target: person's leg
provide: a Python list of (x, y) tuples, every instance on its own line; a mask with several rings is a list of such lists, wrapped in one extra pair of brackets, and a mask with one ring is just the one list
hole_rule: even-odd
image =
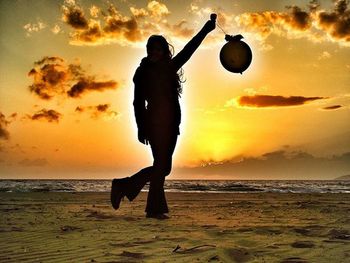
[(153, 172), (153, 166), (149, 166), (149, 167), (144, 168), (139, 171), (133, 175), (129, 177), (128, 178), (127, 184), (125, 187), (125, 194), (126, 196), (129, 200), (130, 201), (134, 200), (141, 191), (142, 189), (146, 184), (146, 183), (150, 181), (151, 175)]
[(150, 180), (150, 185), (145, 212), (149, 214), (160, 214), (169, 212), (165, 195), (164, 188), (165, 177), (170, 174), (172, 163), (172, 155), (174, 151), (177, 139), (177, 135), (171, 135), (163, 134), (163, 136), (155, 136), (150, 139), (150, 144), (152, 149), (152, 153), (154, 158), (153, 168)]

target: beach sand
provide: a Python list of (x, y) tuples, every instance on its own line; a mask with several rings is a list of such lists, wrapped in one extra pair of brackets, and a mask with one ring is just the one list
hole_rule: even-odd
[(171, 218), (167, 220), (145, 218), (144, 210), (147, 193), (143, 192), (132, 202), (124, 199), (119, 210), (113, 210), (109, 202), (109, 193), (67, 193), (36, 192), (32, 193), (0, 193), (0, 262), (285, 262), (349, 262), (350, 254), (350, 194), (242, 193), (166, 193)]

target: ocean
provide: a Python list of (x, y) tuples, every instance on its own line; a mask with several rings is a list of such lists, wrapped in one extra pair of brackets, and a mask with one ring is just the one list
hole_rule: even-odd
[[(165, 192), (207, 192), (236, 193), (263, 192), (292, 193), (350, 193), (350, 181), (334, 180), (165, 180)], [(110, 192), (111, 180), (43, 180), (0, 180), (0, 192)], [(148, 184), (144, 187), (143, 191), (148, 191)]]

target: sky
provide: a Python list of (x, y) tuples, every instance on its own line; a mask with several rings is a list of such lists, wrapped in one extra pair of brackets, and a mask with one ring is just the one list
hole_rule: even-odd
[[(102, 179), (129, 176), (152, 163), (151, 148), (137, 141), (137, 131), (132, 102), (134, 89), (132, 77), (142, 58), (146, 56), (146, 41), (151, 34), (161, 34), (175, 47), (175, 55), (198, 32), (213, 13), (219, 15), (217, 20), (223, 31), (219, 27), (209, 33), (199, 48), (183, 67), (185, 80), (180, 100), (182, 115), (179, 138), (173, 157), (173, 172), (168, 179), (330, 179), (350, 173), (350, 9), (348, 1), (271, 1), (214, 1), (194, 0), (190, 1), (68, 0), (63, 1), (35, 0), (0, 0), (0, 178), (81, 178)], [(220, 63), (219, 52), (226, 42), (224, 31), (229, 35), (242, 34), (244, 40), (252, 49), (253, 59), (249, 68), (241, 75), (226, 71)]]

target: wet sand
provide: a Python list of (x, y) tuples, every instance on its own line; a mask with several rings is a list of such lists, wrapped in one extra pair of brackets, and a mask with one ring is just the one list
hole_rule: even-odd
[(125, 198), (117, 212), (111, 208), (109, 201), (109, 193), (64, 193), (38, 192), (36, 193), (0, 193), (0, 262), (282, 262), (286, 263), (307, 262), (347, 262), (350, 257), (350, 194), (239, 193), (166, 193), (170, 212), (168, 221), (146, 218), (144, 210), (147, 193), (143, 192), (131, 203)]

